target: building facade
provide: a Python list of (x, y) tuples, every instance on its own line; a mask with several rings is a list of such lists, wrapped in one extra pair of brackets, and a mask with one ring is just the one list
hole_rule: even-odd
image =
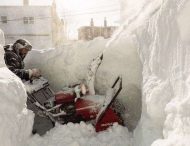
[(91, 18), (90, 26), (83, 26), (78, 29), (78, 39), (81, 40), (92, 40), (97, 37), (104, 37), (106, 40), (106, 38), (110, 38), (114, 32), (117, 28), (116, 26), (107, 26), (107, 22), (106, 18), (104, 21), (104, 25), (103, 27), (101, 26), (94, 26), (93, 18), (92, 20)]
[(0, 6), (0, 29), (2, 29), (4, 33), (5, 37), (5, 42), (6, 44), (10, 43), (14, 43), (17, 39), (22, 38), (24, 38), (28, 40), (32, 43), (34, 49), (43, 49), (51, 47), (54, 47), (64, 39), (63, 25), (62, 21), (58, 18), (56, 11), (56, 6), (54, 1), (52, 5), (53, 6), (30, 6), (28, 1), (24, 0), (23, 2), (23, 6)]

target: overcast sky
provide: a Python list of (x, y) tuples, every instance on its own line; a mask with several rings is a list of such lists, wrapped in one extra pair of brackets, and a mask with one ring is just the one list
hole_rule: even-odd
[[(94, 20), (95, 25), (103, 25), (104, 17), (106, 17), (108, 21), (108, 25), (118, 25), (118, 22), (120, 18), (120, 13), (119, 8), (120, 10), (119, 0), (56, 0), (57, 5), (57, 9), (60, 17), (65, 20), (66, 27), (67, 31), (69, 37), (77, 37), (77, 30), (80, 26), (89, 25), (90, 23), (90, 19), (93, 18)], [(0, 0), (0, 5), (21, 5), (23, 4), (23, 0)], [(30, 0), (30, 4), (33, 5), (51, 5), (52, 1), (53, 0)]]

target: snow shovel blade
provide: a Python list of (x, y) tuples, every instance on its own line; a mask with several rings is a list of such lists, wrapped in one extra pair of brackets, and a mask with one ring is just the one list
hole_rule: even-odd
[[(98, 114), (96, 118), (96, 124), (101, 121), (105, 114), (105, 113), (108, 109), (114, 102), (116, 98), (122, 89), (122, 78), (119, 76), (118, 76), (111, 88), (110, 92), (107, 93), (109, 94), (107, 94), (103, 105)], [(117, 84), (119, 87), (117, 90), (115, 88)], [(116, 90), (115, 94), (114, 91), (114, 90)]]

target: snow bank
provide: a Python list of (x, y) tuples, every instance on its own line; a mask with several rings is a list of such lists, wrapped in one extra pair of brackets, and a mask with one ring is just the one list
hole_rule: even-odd
[(33, 116), (32, 112), (28, 111), (26, 108), (26, 94), (24, 86), (19, 78), (16, 76), (6, 68), (4, 67), (5, 68), (0, 68), (0, 126), (0, 145), (3, 146), (20, 146), (24, 145), (25, 140), (30, 136), (32, 129), (33, 120)]
[(98, 38), (92, 41), (86, 42), (80, 41), (68, 43), (55, 49), (37, 50), (33, 50), (28, 55), (26, 59), (27, 64), (25, 65), (28, 67), (36, 67), (41, 69), (44, 76), (50, 81), (50, 85), (56, 90), (60, 89), (67, 85), (71, 85), (74, 83), (83, 81), (87, 76), (88, 66), (92, 60), (94, 58), (98, 56), (100, 52), (104, 51), (104, 59), (97, 72), (95, 86), (97, 93), (105, 95), (107, 88), (111, 86), (118, 75), (122, 75), (123, 79), (123, 90), (119, 96), (124, 101), (128, 108), (127, 115), (127, 120), (129, 128), (133, 129), (136, 125), (140, 117), (141, 111), (141, 92), (140, 88), (141, 78), (141, 64), (135, 46), (131, 44), (131, 40), (127, 40), (123, 37), (113, 43), (107, 48), (105, 47), (109, 40)]
[(36, 135), (31, 139), (28, 141), (27, 145), (30, 146), (37, 146), (41, 145), (48, 146), (108, 146), (106, 145), (113, 146), (131, 146), (131, 136), (128, 132), (127, 128), (122, 127), (117, 124), (110, 128), (106, 131), (98, 133), (96, 133), (94, 127), (91, 125), (85, 124), (86, 123), (82, 122), (79, 124), (68, 123), (67, 125), (58, 125), (47, 134), (43, 137)]
[(33, 114), (32, 112), (27, 110), (26, 107), (26, 99), (27, 97), (26, 92), (24, 86), (19, 78), (10, 71), (5, 67), (4, 58), (4, 50), (2, 46), (4, 45), (4, 35), (2, 31), (0, 29), (0, 126), (0, 146), (20, 146), (24, 145), (25, 141), (30, 135), (32, 130), (33, 120)]
[[(189, 16), (189, 10), (190, 2), (183, 0), (169, 0), (161, 1), (155, 0), (153, 1), (145, 0), (140, 3), (141, 6), (138, 9), (140, 13), (136, 13), (127, 20), (125, 24), (127, 29), (123, 33), (128, 33), (129, 36), (134, 35), (136, 36), (136, 41), (139, 46), (139, 52), (143, 66), (142, 105), (142, 114), (140, 122), (134, 133), (134, 146), (189, 146), (190, 144), (190, 114), (189, 109), (190, 105), (190, 79), (190, 62), (189, 58), (190, 54), (189, 47), (190, 42), (189, 39), (189, 19), (184, 19)], [(133, 4), (136, 2), (133, 0)]]

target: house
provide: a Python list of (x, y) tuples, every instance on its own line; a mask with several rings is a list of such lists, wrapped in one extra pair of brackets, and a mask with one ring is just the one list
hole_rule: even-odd
[(106, 40), (106, 38), (110, 38), (114, 32), (117, 28), (116, 26), (107, 26), (107, 21), (108, 20), (104, 19), (104, 24), (103, 28), (102, 26), (94, 26), (93, 18), (92, 20), (91, 18), (90, 26), (83, 26), (78, 29), (78, 39), (81, 40), (92, 40), (97, 37), (104, 37)]
[(22, 38), (24, 38), (30, 41), (33, 46), (34, 49), (42, 49), (56, 46), (62, 42), (64, 40), (63, 23), (59, 18), (56, 12), (56, 7), (55, 0), (53, 1), (52, 6), (37, 6), (29, 5), (29, 0), (23, 0), (23, 5), (19, 6), (0, 6), (0, 29), (2, 29), (4, 33), (5, 37), (6, 44), (10, 43), (14, 43), (17, 39)]

